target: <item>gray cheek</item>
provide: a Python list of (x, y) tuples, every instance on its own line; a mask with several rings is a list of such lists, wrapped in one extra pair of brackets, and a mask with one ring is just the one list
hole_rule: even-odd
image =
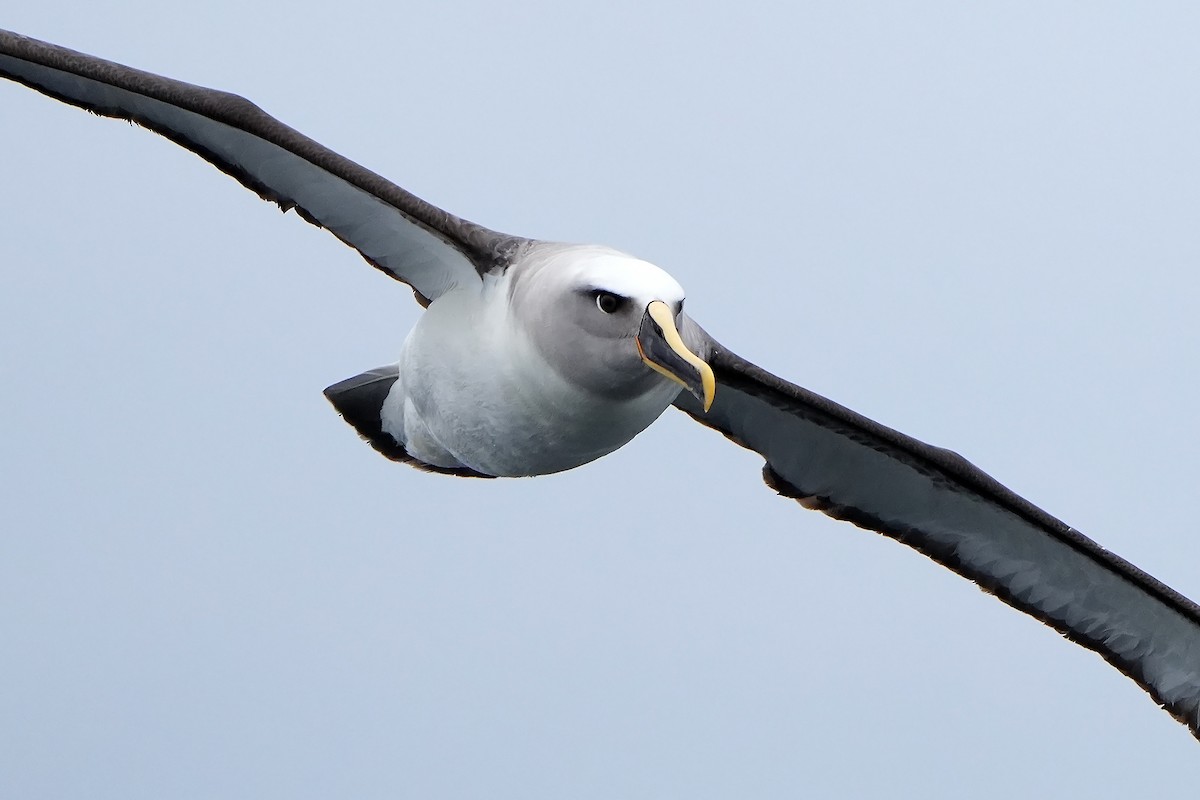
[[(618, 401), (633, 399), (661, 385), (664, 379), (641, 362), (633, 336), (637, 326), (635, 319), (609, 318), (599, 314), (593, 300), (555, 282), (553, 275), (534, 265), (514, 275), (509, 300), (513, 318), (524, 330), (536, 348), (551, 367), (568, 381), (598, 397)], [(621, 338), (620, 325), (628, 325), (629, 335)], [(568, 313), (578, 316), (569, 322), (560, 316)]]
[(529, 331), (535, 345), (552, 368), (573, 384), (597, 396), (613, 400), (629, 400), (641, 395), (660, 384), (664, 380), (641, 362), (634, 339), (617, 339), (597, 337), (575, 326), (567, 332), (560, 331), (549, 325), (536, 325)]

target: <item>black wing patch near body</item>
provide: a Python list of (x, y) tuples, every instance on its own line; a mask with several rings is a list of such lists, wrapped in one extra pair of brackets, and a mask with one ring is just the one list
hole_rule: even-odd
[(675, 404), (699, 421), (765, 457), (764, 477), (769, 486), (807, 507), (885, 535), (914, 548), (1098, 654), (1145, 689), (1161, 705), (1200, 739), (1200, 606), (1017, 495), (955, 453), (920, 442), (768, 373), (711, 341), (709, 359), (718, 383), (714, 405), (706, 415), (689, 393), (681, 393)]
[(325, 388), (324, 394), (340, 415), (378, 452), (390, 460), (410, 465), (425, 471), (462, 477), (490, 478), (494, 477), (465, 467), (453, 468), (436, 466), (420, 460), (409, 454), (402, 444), (383, 428), (382, 408), (399, 376), (397, 364), (373, 369)]

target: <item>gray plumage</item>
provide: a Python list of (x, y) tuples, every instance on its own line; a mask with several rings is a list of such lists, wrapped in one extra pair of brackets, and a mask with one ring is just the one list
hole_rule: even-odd
[[(624, 329), (602, 332), (592, 355), (562, 364), (555, 338), (521, 334), (564, 380), (606, 409), (621, 396), (654, 397), (642, 413), (650, 415), (661, 394), (695, 419), (765, 457), (764, 476), (770, 486), (808, 507), (891, 537), (922, 552), (1106, 659), (1200, 737), (1200, 607), (1013, 493), (954, 453), (918, 442), (762, 370), (721, 347), (677, 309), (671, 309), (685, 345), (707, 362), (716, 378), (715, 402), (706, 412), (695, 396), (647, 375), (606, 383), (595, 363), (610, 352), (602, 340), (625, 337)], [(65, 102), (105, 115), (135, 121), (195, 152), (260, 195), (326, 229), (362, 254), (369, 263), (411, 286), (424, 306), (469, 286), (521, 286), (513, 277), (556, 246), (501, 234), (446, 213), (289, 128), (239, 97), (178, 82), (5, 32), (0, 32), (0, 74)], [(458, 475), (518, 474), (510, 452), (484, 454), (496, 471), (434, 446), (425, 459), (413, 455), (409, 417), (395, 407), (402, 367), (384, 367), (330, 386), (325, 395), (364, 438), (387, 457)], [(516, 289), (499, 294), (521, 326), (542, 313), (540, 303)], [(567, 458), (551, 459), (538, 467), (565, 468), (588, 454), (586, 439)], [(556, 269), (585, 252), (565, 249)], [(597, 455), (627, 433), (594, 443)]]

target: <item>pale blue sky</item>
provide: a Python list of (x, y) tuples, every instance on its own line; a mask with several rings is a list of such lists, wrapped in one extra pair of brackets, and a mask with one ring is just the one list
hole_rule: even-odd
[[(773, 497), (758, 479), (760, 461), (673, 411), (622, 452), (572, 473), (536, 480), (477, 482), (426, 475), (380, 459), (331, 412), (319, 391), (327, 384), (392, 359), (420, 310), (408, 294), (327, 235), (264, 203), (195, 157), (152, 135), (84, 113), (0, 83), (0, 365), (9, 388), (0, 398), (0, 796), (27, 798), (491, 798), (1188, 796), (1200, 761), (1197, 741), (1105, 662), (906, 548)], [(453, 212), (519, 235), (610, 244), (661, 264), (689, 289), (688, 311), (716, 337), (760, 365), (917, 437), (957, 450), (1028, 498), (1192, 597), (1200, 599), (1200, 539), (1194, 509), (1200, 466), (1197, 299), (1200, 256), (1200, 15), (1191, 4), (653, 4), (616, 2), (574, 11), (556, 3), (88, 5), (48, 2), (6, 11), (1, 26), (167, 75), (244, 94), (293, 126)]]

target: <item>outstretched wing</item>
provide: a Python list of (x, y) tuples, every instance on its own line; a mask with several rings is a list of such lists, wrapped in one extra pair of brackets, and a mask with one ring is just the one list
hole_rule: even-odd
[(1200, 738), (1200, 606), (1018, 496), (955, 453), (924, 444), (766, 372), (709, 339), (707, 356), (718, 383), (714, 404), (707, 414), (687, 391), (680, 394), (675, 405), (740, 445), (765, 456), (764, 478), (771, 487), (807, 507), (886, 535), (914, 548), (1094, 652), (1146, 689), (1152, 697)]
[(283, 124), (242, 97), (173, 80), (8, 32), (0, 29), (0, 74), (59, 100), (105, 116), (132, 121), (158, 133), (197, 154), (285, 211), (294, 208), (305, 220), (329, 230), (342, 241), (358, 250), (369, 263), (413, 287), (425, 303), (489, 270), (503, 269), (525, 240), (495, 232), (449, 214)]

